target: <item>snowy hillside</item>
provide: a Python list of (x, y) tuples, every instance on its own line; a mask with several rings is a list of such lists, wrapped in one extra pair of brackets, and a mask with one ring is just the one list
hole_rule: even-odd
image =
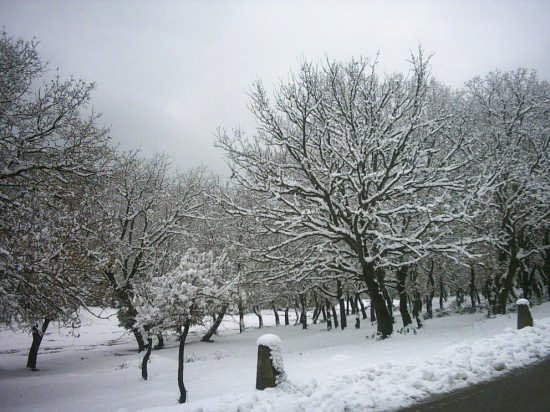
[[(228, 320), (214, 343), (198, 343), (198, 333), (192, 333), (186, 349), (185, 380), (188, 391), (188, 404), (177, 405), (177, 348), (174, 339), (170, 338), (166, 349), (152, 352), (148, 382), (141, 380), (139, 365), (142, 356), (137, 354), (133, 338), (117, 326), (116, 317), (97, 319), (85, 314), (78, 338), (68, 329), (52, 327), (45, 337), (39, 355), (39, 372), (30, 372), (24, 368), (30, 336), (3, 329), (0, 333), (0, 394), (3, 410), (14, 411), (194, 411), (295, 411), (391, 410), (408, 405), (428, 396), (492, 378), (508, 371), (537, 361), (550, 354), (550, 303), (533, 308), (535, 327), (515, 331), (516, 317), (515, 313), (491, 319), (480, 313), (452, 316), (430, 320), (415, 334), (395, 334), (386, 341), (372, 339), (375, 329), (368, 323), (363, 323), (362, 328), (326, 331), (324, 325), (310, 325), (307, 331), (291, 326), (255, 328), (253, 315), (246, 319), (249, 329), (239, 335), (236, 321)], [(283, 355), (288, 381), (278, 389), (255, 391), (256, 357), (256, 339), (264, 333), (275, 333), (283, 340)], [(270, 314), (265, 311), (266, 325), (272, 324)]]

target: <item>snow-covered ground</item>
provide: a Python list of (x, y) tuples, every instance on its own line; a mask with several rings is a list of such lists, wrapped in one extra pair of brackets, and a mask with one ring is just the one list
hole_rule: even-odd
[[(186, 346), (185, 382), (188, 390), (188, 404), (177, 405), (177, 344), (173, 337), (168, 340), (166, 349), (153, 352), (149, 369), (149, 381), (142, 381), (139, 367), (141, 356), (137, 354), (133, 338), (118, 327), (116, 317), (97, 319), (85, 313), (78, 337), (73, 336), (68, 329), (51, 327), (44, 338), (38, 360), (39, 372), (32, 372), (24, 369), (30, 335), (4, 330), (0, 331), (0, 409), (10, 411), (206, 411), (340, 411), (391, 410), (414, 403), (423, 398), (495, 377), (512, 369), (530, 364), (550, 355), (550, 302), (533, 308), (535, 326), (516, 331), (516, 313), (489, 319), (482, 313), (456, 315), (428, 320), (418, 333), (396, 334), (383, 342), (372, 338), (376, 329), (368, 322), (363, 322), (360, 330), (353, 329), (353, 316), (347, 321), (352, 327), (345, 330), (325, 331), (325, 324), (311, 325), (306, 332), (299, 327), (288, 326), (257, 328), (254, 314), (246, 319), (248, 328), (244, 334), (238, 334), (238, 322), (232, 318), (224, 322), (224, 328), (211, 344), (198, 342), (199, 331), (192, 333)], [(263, 333), (274, 333), (282, 339), (283, 360), (288, 381), (276, 389), (255, 391), (257, 340)], [(271, 314), (265, 311), (265, 321), (268, 326), (274, 322)]]

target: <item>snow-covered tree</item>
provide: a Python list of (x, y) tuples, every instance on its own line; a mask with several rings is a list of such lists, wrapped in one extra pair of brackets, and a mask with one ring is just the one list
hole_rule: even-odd
[(135, 153), (123, 153), (117, 157), (112, 177), (98, 205), (103, 218), (104, 226), (89, 229), (103, 246), (100, 262), (105, 276), (114, 295), (121, 325), (134, 332), (140, 351), (146, 347), (138, 329), (134, 327), (136, 311), (133, 305), (134, 283), (163, 274), (177, 265), (179, 261), (181, 243), (187, 239), (189, 234), (187, 225), (204, 201), (203, 194), (205, 188), (203, 170), (195, 170), (175, 175), (170, 174), (167, 156), (156, 155), (148, 159), (142, 159)]
[(218, 281), (225, 271), (225, 255), (216, 256), (213, 252), (200, 252), (196, 249), (188, 249), (182, 256), (179, 264), (176, 268), (161, 276), (154, 277), (136, 286), (134, 304), (137, 313), (136, 318), (136, 326), (144, 329), (151, 333), (156, 333), (169, 330), (177, 332), (179, 337), (178, 376), (178, 384), (180, 391), (179, 403), (185, 403), (187, 394), (183, 379), (184, 349), (187, 336), (191, 326), (202, 322), (212, 301), (223, 299), (231, 287), (231, 282), (222, 283)]
[[(494, 282), (498, 292), (498, 310), (504, 312), (510, 297), (514, 297), (514, 287), (519, 277), (535, 280), (535, 273), (543, 273), (544, 259), (549, 247), (547, 239), (550, 228), (550, 106), (550, 83), (538, 79), (535, 72), (522, 69), (508, 72), (493, 72), (482, 78), (474, 78), (466, 87), (469, 115), (474, 128), (478, 166), (475, 170), (479, 176), (477, 197), (479, 209), (478, 229), (485, 230), (497, 259), (497, 265)], [(539, 287), (524, 280), (524, 293), (529, 293), (531, 287)]]
[(36, 42), (13, 39), (4, 32), (0, 36), (0, 288), (0, 321), (32, 326), (33, 340), (27, 366), (34, 369), (36, 365), (36, 356), (43, 334), (51, 320), (72, 321), (76, 310), (84, 304), (98, 279), (92, 258), (93, 248), (84, 226), (95, 218), (86, 210), (94, 201), (89, 189), (101, 183), (109, 171), (110, 152), (106, 130), (97, 125), (98, 117), (89, 110), (90, 94), (94, 85), (75, 79), (62, 80), (58, 74), (45, 81), (49, 74), (36, 49)]
[[(252, 208), (240, 208), (241, 213), (256, 216), (271, 232), (281, 235), (280, 252), (289, 245), (295, 248), (308, 238), (319, 252), (311, 261), (314, 266), (301, 268), (298, 273), (347, 273), (358, 277), (365, 283), (375, 308), (379, 333), (386, 337), (393, 332), (392, 320), (384, 299), (384, 270), (412, 264), (432, 252), (452, 249), (445, 225), (464, 215), (459, 203), (451, 206), (452, 192), (465, 190), (459, 171), (464, 160), (456, 157), (464, 142), (456, 132), (444, 105), (434, 106), (426, 61), (421, 54), (412, 57), (411, 70), (407, 75), (396, 74), (382, 79), (375, 72), (375, 66), (361, 60), (345, 64), (328, 62), (320, 68), (307, 63), (288, 83), (281, 86), (271, 102), (266, 91), (258, 82), (253, 89), (251, 106), (259, 124), (255, 137), (249, 138), (240, 132), (230, 135), (220, 131), (218, 143), (226, 152), (235, 181), (261, 198)], [(274, 250), (271, 257), (284, 258)]]

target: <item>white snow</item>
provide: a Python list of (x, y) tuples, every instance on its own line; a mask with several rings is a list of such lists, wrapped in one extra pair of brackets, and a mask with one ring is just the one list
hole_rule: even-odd
[(528, 305), (530, 304), (528, 300), (523, 298), (516, 300), (516, 305)]
[[(550, 302), (532, 308), (536, 326), (516, 330), (516, 313), (489, 319), (482, 313), (455, 315), (425, 321), (425, 327), (412, 334), (395, 334), (387, 340), (375, 340), (375, 326), (363, 320), (360, 329), (326, 331), (324, 324), (310, 325), (305, 332), (298, 326), (255, 328), (254, 315), (246, 318), (248, 330), (238, 335), (238, 319), (228, 319), (214, 343), (199, 343), (200, 331), (192, 330), (186, 347), (185, 382), (188, 392), (188, 404), (177, 405), (177, 340), (169, 336), (166, 349), (152, 352), (148, 382), (141, 380), (139, 367), (141, 356), (136, 353), (133, 338), (117, 327), (116, 317), (99, 320), (85, 314), (78, 339), (67, 329), (54, 327), (46, 332), (38, 358), (39, 373), (24, 369), (30, 335), (6, 330), (0, 331), (0, 397), (3, 409), (13, 411), (43, 411), (76, 410), (83, 412), (100, 410), (157, 412), (164, 411), (335, 411), (391, 410), (411, 404), (427, 397), (499, 376), (515, 368), (525, 366), (550, 356)], [(257, 343), (266, 340), (269, 344), (274, 338), (260, 338), (266, 332), (275, 332), (284, 341), (281, 351), (287, 379), (276, 388), (256, 392), (255, 385)], [(269, 310), (263, 313), (266, 325), (275, 324)], [(396, 328), (401, 320), (397, 317)]]
[(257, 345), (261, 345), (266, 346), (272, 349), (276, 348), (275, 349), (280, 347), (282, 343), (281, 339), (276, 335), (274, 334), (265, 334), (260, 336), (257, 340)]

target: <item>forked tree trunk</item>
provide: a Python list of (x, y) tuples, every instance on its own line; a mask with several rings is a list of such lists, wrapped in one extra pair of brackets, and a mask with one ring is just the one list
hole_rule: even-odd
[(185, 403), (187, 396), (187, 392), (185, 387), (183, 378), (184, 364), (184, 350), (186, 338), (188, 334), (191, 323), (191, 319), (187, 319), (184, 325), (184, 329), (179, 338), (178, 363), (178, 385), (180, 393), (179, 403)]
[(217, 315), (214, 321), (208, 330), (205, 334), (201, 339), (202, 342), (211, 342), (212, 337), (216, 332), (221, 323), (228, 308), (228, 304), (225, 304)]
[(43, 336), (47, 329), (50, 322), (50, 319), (45, 318), (40, 330), (37, 325), (34, 325), (32, 329), (32, 343), (28, 355), (27, 363), (26, 367), (33, 371), (37, 371), (37, 359), (38, 351), (42, 341)]

